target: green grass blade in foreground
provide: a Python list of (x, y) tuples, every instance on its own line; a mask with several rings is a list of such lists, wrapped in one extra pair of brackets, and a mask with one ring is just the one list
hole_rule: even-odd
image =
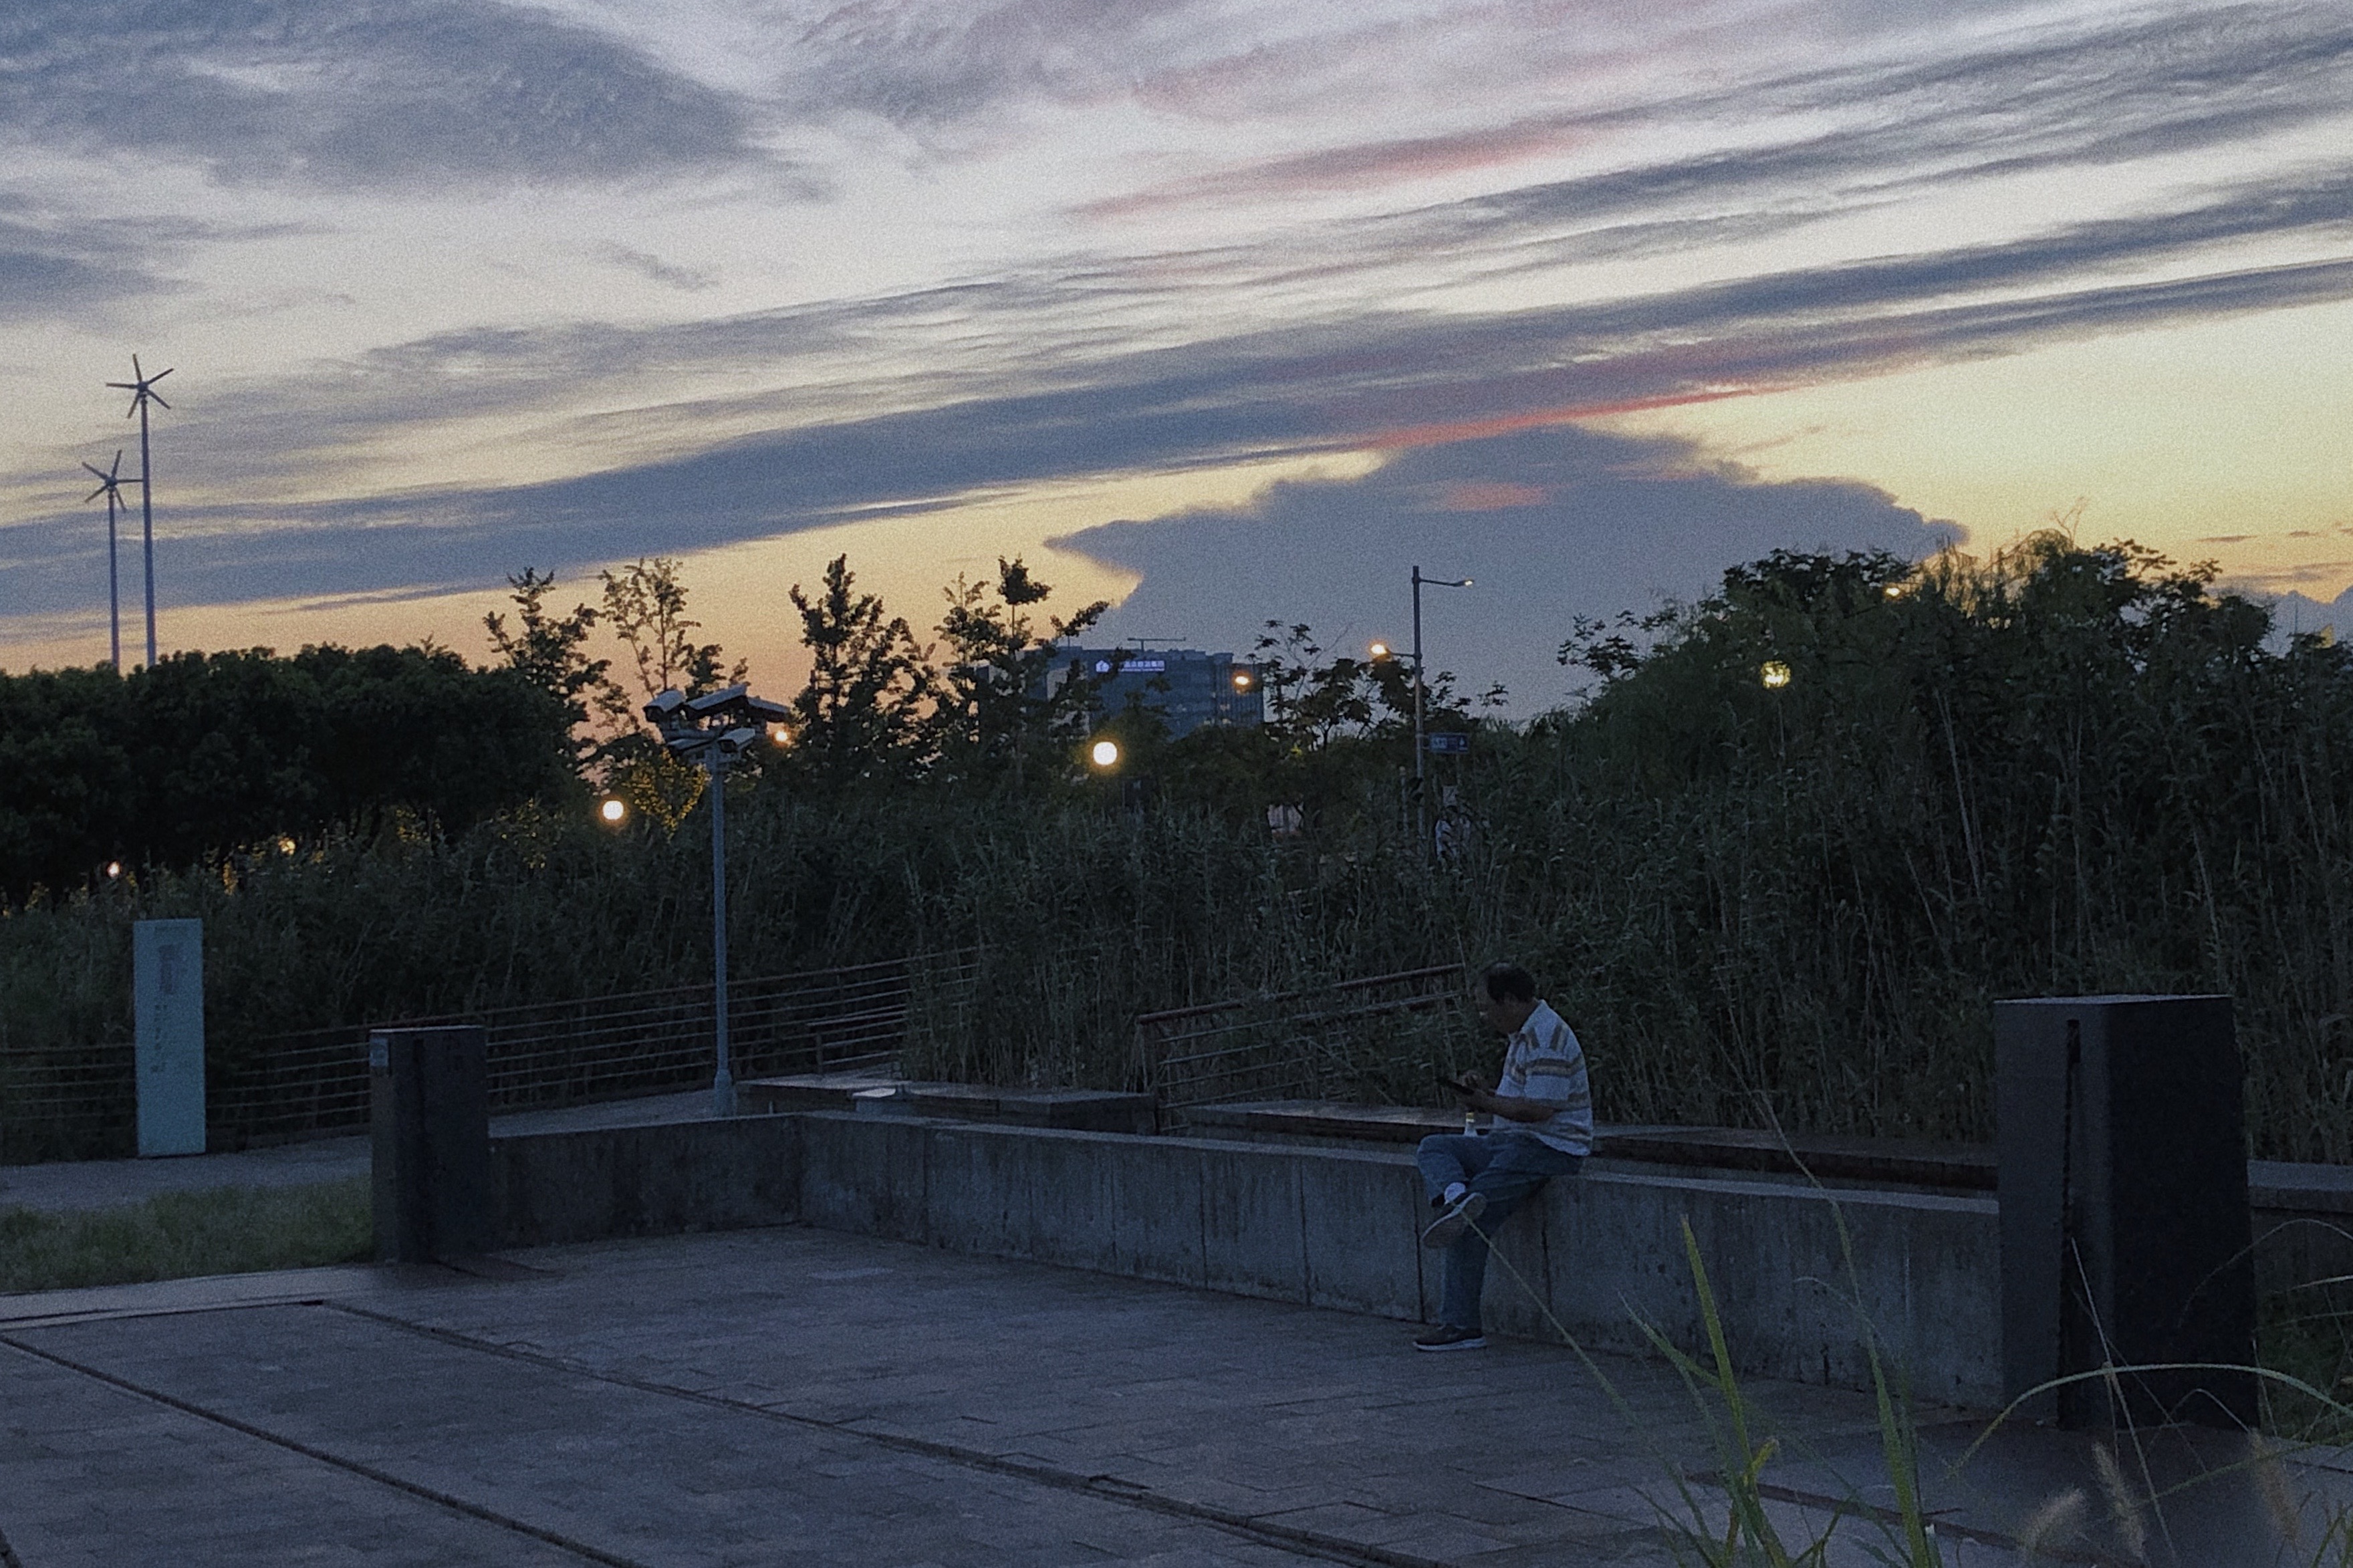
[[(1636, 1326), (1683, 1378), (1716, 1453), (1720, 1479), (1728, 1500), (1723, 1535), (1719, 1539), (1682, 1465), (1653, 1444), (1645, 1426), (1598, 1363), (1513, 1264), (1496, 1249), (1485, 1230), (1472, 1226), (1490, 1247), (1490, 1255), (1582, 1363), (1662, 1468), (1681, 1501), (1683, 1516), (1653, 1500), (1679, 1561), (1694, 1551), (1707, 1568), (1816, 1568), (1826, 1560), (1832, 1535), (1851, 1509), (1840, 1504), (1823, 1532), (1793, 1555), (1778, 1536), (1765, 1510), (1761, 1476), (1778, 1448), (1776, 1439), (1757, 1446), (1749, 1440), (1746, 1403), (1731, 1371), (1728, 1344), (1688, 1220), (1683, 1225), (1686, 1249), (1717, 1366), (1714, 1373), (1674, 1344), (1651, 1323), (1633, 1313)], [(1712, 1391), (1727, 1399), (1729, 1425), (1719, 1417), (1706, 1396)]]
[(66, 1289), (364, 1261), (373, 1252), (368, 1180), (361, 1178), (277, 1189), (232, 1187), (160, 1194), (136, 1204), (99, 1210), (51, 1213), (22, 1209), (0, 1210), (0, 1293)]

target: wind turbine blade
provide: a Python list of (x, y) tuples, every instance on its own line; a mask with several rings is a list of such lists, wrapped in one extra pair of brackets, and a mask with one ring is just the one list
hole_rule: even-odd
[(151, 391), (147, 391), (143, 395), (156, 405), (167, 409), (171, 407), (168, 402)]
[(152, 377), (146, 378), (147, 384), (152, 386), (174, 372), (171, 367)]
[(95, 466), (84, 461), (81, 465), (87, 470), (103, 482), (110, 484), (113, 482), (113, 477), (106, 471), (98, 469)]

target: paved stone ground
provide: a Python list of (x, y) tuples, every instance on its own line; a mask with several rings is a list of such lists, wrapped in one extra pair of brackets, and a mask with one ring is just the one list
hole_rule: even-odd
[[(1416, 1355), (1403, 1324), (795, 1227), (532, 1251), (479, 1265), (477, 1274), (357, 1268), (0, 1298), (0, 1535), (23, 1568), (226, 1563), (1058, 1564), (1654, 1564), (1670, 1561), (1652, 1500), (1672, 1500), (1669, 1465), (1702, 1472), (1713, 1463), (1690, 1394), (1660, 1365), (1610, 1359), (1615, 1403), (1566, 1349), (1501, 1342), (1483, 1353)], [(1873, 1500), (1877, 1427), (1865, 1397), (1781, 1384), (1751, 1389), (1791, 1455), (1772, 1469), (1778, 1525), (1808, 1540), (1841, 1495)], [(2095, 1487), (2081, 1440), (2026, 1433), (1974, 1460), (1973, 1479), (1938, 1485), (1947, 1563), (1981, 1568), (2020, 1561), (1999, 1540), (2065, 1485)], [(2245, 1487), (2181, 1537), (2200, 1564), (2305, 1559), (2244, 1552), (2267, 1532)], [(1979, 1423), (1927, 1411), (1923, 1438), (1935, 1454), (1957, 1454)], [(1831, 1562), (1864, 1563), (1881, 1535), (1850, 1519)], [(2074, 1560), (2126, 1560), (2112, 1528), (2073, 1539)], [(2295, 1466), (2286, 1484), (2309, 1491), (2327, 1472)]]

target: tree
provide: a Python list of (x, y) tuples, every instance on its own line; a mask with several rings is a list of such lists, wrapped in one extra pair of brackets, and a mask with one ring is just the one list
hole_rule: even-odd
[[(603, 571), (603, 618), (628, 652), (645, 701), (672, 689), (695, 697), (744, 679), (749, 667), (741, 659), (723, 674), (721, 646), (696, 644), (691, 635), (701, 624), (686, 616), (688, 591), (681, 574), (681, 563), (672, 557), (642, 558), (619, 571)], [(616, 689), (603, 702), (607, 714), (635, 722), (635, 706), (629, 696)]]
[(484, 616), (484, 627), (508, 668), (562, 703), (573, 725), (572, 752), (576, 768), (593, 743), (580, 732), (590, 720), (590, 705), (609, 689), (609, 659), (589, 659), (584, 647), (599, 616), (596, 609), (577, 604), (570, 615), (555, 618), (545, 610), (543, 601), (557, 579), (529, 567), (508, 579), (517, 612), (518, 628), (510, 635), (503, 614), (492, 611)]
[(21, 900), (37, 884), (58, 893), (86, 883), (106, 861), (183, 867), (287, 837), (422, 820), (454, 832), (525, 802), (577, 788), (570, 774), (570, 715), (557, 699), (513, 668), (472, 669), (448, 649), (325, 647), (280, 658), (267, 649), (177, 655), (125, 675), (102, 668), (0, 677), (0, 893)]
[(723, 673), (720, 645), (695, 643), (691, 635), (701, 624), (686, 616), (688, 595), (678, 559), (654, 556), (601, 574), (604, 619), (628, 653), (640, 695), (634, 697), (608, 679), (598, 692), (596, 703), (614, 731), (597, 751), (605, 764), (606, 784), (673, 832), (700, 798), (704, 780), (702, 771), (673, 757), (643, 723), (640, 704), (673, 689), (695, 697), (743, 679), (749, 667), (741, 659)]
[(955, 773), (971, 774), (1009, 766), (1018, 781), (1024, 754), (1082, 734), (1100, 682), (1056, 647), (1093, 626), (1111, 606), (1100, 600), (1064, 618), (1048, 617), (1046, 635), (1040, 636), (1029, 608), (1043, 603), (1052, 592), (1018, 558), (1000, 559), (994, 584), (959, 581), (945, 591), (949, 607), (938, 629), (949, 651), (934, 720), (943, 760)]
[(887, 618), (879, 595), (856, 593), (845, 554), (828, 563), (819, 594), (813, 599), (796, 583), (788, 595), (802, 620), (802, 642), (813, 654), (808, 681), (792, 700), (795, 753), (803, 768), (823, 783), (837, 785), (855, 779), (902, 776), (920, 764), (925, 745), (924, 721), (936, 679), (903, 617)]

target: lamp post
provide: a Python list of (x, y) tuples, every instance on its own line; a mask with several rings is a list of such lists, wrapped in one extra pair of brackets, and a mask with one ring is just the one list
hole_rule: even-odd
[(1428, 837), (1424, 787), (1426, 739), (1424, 727), (1425, 689), (1422, 639), (1421, 589), (1426, 585), (1464, 589), (1473, 585), (1473, 579), (1450, 580), (1425, 578), (1417, 563), (1412, 569), (1412, 603), (1414, 730), (1414, 789), (1417, 840), (1427, 849)]
[(746, 686), (739, 683), (691, 700), (675, 689), (666, 690), (644, 707), (671, 754), (706, 769), (712, 811), (712, 900), (715, 1053), (713, 1115), (731, 1118), (736, 1111), (736, 1100), (730, 1055), (727, 983), (725, 836), (723, 808), (725, 773), (729, 764), (762, 740), (782, 745), (789, 709), (749, 695)]

